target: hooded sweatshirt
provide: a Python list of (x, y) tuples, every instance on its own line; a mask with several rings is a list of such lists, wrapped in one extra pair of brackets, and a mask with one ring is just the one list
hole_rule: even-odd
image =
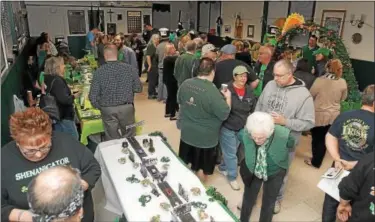
[(289, 86), (283, 87), (278, 86), (274, 80), (271, 81), (267, 84), (258, 100), (255, 111), (259, 111), (269, 113), (275, 112), (282, 115), (286, 118), (286, 124), (285, 126), (291, 130), (291, 134), (295, 139), (295, 145), (297, 145), (301, 132), (308, 130), (314, 127), (315, 121), (315, 116), (313, 99), (310, 93), (305, 86), (304, 82), (296, 79), (295, 83)]

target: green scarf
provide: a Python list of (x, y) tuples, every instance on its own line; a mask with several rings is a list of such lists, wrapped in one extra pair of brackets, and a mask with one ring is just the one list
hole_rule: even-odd
[(265, 143), (258, 148), (257, 157), (254, 173), (254, 175), (260, 179), (262, 179), (265, 181), (269, 180), (268, 179), (267, 170), (267, 163), (266, 159), (267, 157), (267, 153), (268, 139)]
[(124, 53), (121, 51), (119, 51), (118, 56), (118, 61), (123, 61), (124, 59)]

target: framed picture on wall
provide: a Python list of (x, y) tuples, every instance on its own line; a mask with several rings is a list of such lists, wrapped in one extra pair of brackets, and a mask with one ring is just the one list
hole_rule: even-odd
[(128, 11), (127, 14), (127, 23), (128, 33), (141, 33), (142, 31), (142, 22), (141, 11)]
[(247, 28), (247, 37), (249, 38), (253, 38), (254, 37), (255, 25), (248, 25)]
[(333, 30), (336, 34), (337, 36), (342, 37), (346, 13), (346, 10), (323, 10), (321, 22), (321, 26), (324, 26), (325, 28)]
[(231, 33), (231, 26), (229, 25), (225, 25), (224, 28), (224, 32), (227, 33)]

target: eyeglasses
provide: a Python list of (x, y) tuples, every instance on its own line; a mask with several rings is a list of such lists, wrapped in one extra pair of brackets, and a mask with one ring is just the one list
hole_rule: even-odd
[(37, 149), (28, 149), (26, 150), (22, 148), (19, 146), (18, 146), (22, 153), (26, 156), (31, 157), (35, 155), (35, 154), (39, 152), (43, 154), (47, 153), (51, 148), (52, 145), (50, 144), (45, 147), (44, 147)]

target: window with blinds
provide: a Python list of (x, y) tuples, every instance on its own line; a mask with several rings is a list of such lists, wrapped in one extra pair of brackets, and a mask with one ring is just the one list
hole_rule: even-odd
[(69, 30), (70, 34), (85, 34), (86, 32), (86, 28), (85, 11), (83, 10), (68, 10), (68, 18)]
[(6, 58), (11, 58), (13, 57), (12, 48), (13, 43), (11, 27), (10, 16), (13, 13), (8, 9), (10, 9), (7, 4), (11, 2), (9, 2), (1, 1), (1, 19), (2, 37), (1, 35), (2, 41), (2, 57), (3, 55), (3, 50)]
[(6, 56), (4, 41), (3, 35), (1, 29), (0, 31), (0, 38), (1, 36), (0, 43), (0, 56), (1, 72), (1, 76), (4, 73), (8, 66), (8, 64)]

